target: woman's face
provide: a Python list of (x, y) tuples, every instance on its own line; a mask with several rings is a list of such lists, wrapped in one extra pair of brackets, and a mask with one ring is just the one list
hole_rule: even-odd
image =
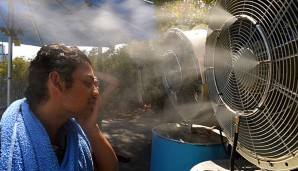
[(83, 63), (85, 64), (80, 64), (76, 70), (74, 72), (72, 76), (73, 77), (73, 81), (70, 89), (65, 89), (65, 91), (63, 97), (63, 102), (62, 102), (65, 109), (74, 117), (80, 116), (85, 117), (91, 115), (93, 109), (96, 101), (97, 96), (99, 95), (99, 91), (97, 87), (97, 78), (94, 76), (92, 68), (88, 63)]

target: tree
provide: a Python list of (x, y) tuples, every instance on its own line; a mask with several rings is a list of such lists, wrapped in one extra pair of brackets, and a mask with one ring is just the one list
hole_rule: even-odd
[(29, 62), (24, 59), (25, 58), (19, 57), (17, 57), (13, 59), (13, 65), (12, 76), (13, 80), (12, 89), (13, 91), (12, 96), (12, 100), (15, 100), (24, 97), (24, 93), (26, 88), (28, 84), (28, 72)]
[[(97, 48), (91, 50), (88, 54), (89, 59), (94, 63), (92, 64), (95, 71), (100, 71), (109, 73), (117, 77), (120, 81), (119, 91), (115, 97), (118, 98), (118, 105), (124, 106), (128, 106), (128, 107), (137, 103), (137, 95), (135, 94), (136, 76), (136, 64), (134, 60), (129, 56), (128, 51), (126, 46), (119, 48), (115, 48), (115, 46), (111, 46), (106, 52), (102, 53), (97, 50)], [(99, 86), (104, 90), (105, 85), (100, 82)]]
[(158, 30), (162, 33), (166, 32), (169, 29), (173, 27), (180, 28), (184, 30), (190, 30), (196, 26), (202, 24), (206, 24), (207, 22), (207, 18), (212, 6), (215, 4), (215, 0), (184, 0), (168, 1), (164, 1), (166, 0), (160, 1), (156, 0), (157, 7), (156, 10), (156, 18), (157, 22)]
[[(19, 99), (23, 97), (24, 97), (24, 92), (27, 86), (28, 82), (28, 73), (29, 61), (26, 60), (22, 57), (17, 57), (13, 59), (12, 64), (13, 62), (12, 75), (12, 91), (11, 95), (12, 101)], [(7, 95), (6, 97), (7, 91), (7, 74), (8, 64), (7, 60), (3, 60), (0, 64), (0, 95), (1, 93), (0, 102), (0, 106), (6, 106), (6, 101)]]
[(87, 52), (88, 51), (83, 50), (83, 52), (87, 55), (90, 60), (92, 64), (92, 67), (95, 68), (93, 69), (97, 71), (98, 69), (97, 64), (98, 66), (98, 58), (99, 52), (99, 48), (92, 48), (91, 50)]
[(128, 50), (131, 57), (133, 58), (137, 65), (137, 78), (138, 88), (141, 94), (141, 99), (144, 103), (149, 104), (156, 107), (163, 107), (163, 100), (165, 99), (166, 95), (162, 80), (163, 74), (161, 66), (162, 59), (160, 59), (159, 51), (153, 48), (155, 43), (156, 45), (156, 40), (152, 40), (150, 41), (142, 41), (134, 42), (128, 45)]
[(0, 98), (0, 107), (6, 106), (7, 101), (6, 103), (7, 86), (7, 68), (8, 64), (7, 60), (3, 60), (1, 64), (0, 62), (0, 95), (1, 93)]

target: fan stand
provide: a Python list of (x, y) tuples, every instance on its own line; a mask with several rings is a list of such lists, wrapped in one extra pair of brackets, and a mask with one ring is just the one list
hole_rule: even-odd
[[(203, 162), (202, 162), (193, 167), (190, 171), (230, 171), (230, 160), (211, 160)], [(238, 167), (239, 171), (261, 171), (261, 169), (260, 169), (254, 165), (245, 160), (235, 160), (235, 163)], [(265, 171), (264, 169), (263, 171)]]
[(235, 125), (233, 146), (232, 147), (231, 156), (230, 160), (211, 160), (200, 163), (192, 168), (191, 171), (228, 171), (232, 170), (247, 171), (261, 171), (260, 169), (246, 160), (235, 160), (236, 152), (236, 148), (240, 121), (240, 115), (238, 114), (235, 115), (234, 125)]

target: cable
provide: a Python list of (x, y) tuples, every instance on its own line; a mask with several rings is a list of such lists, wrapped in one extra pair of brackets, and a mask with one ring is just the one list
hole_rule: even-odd
[(236, 113), (235, 120), (235, 125), (233, 144), (230, 158), (231, 166), (230, 165), (231, 169), (229, 170), (234, 171), (234, 165), (235, 167), (234, 161), (235, 159), (236, 149), (238, 138), (239, 127), (240, 121), (240, 115), (237, 115)]
[(222, 129), (219, 129), (221, 141), (223, 148), (227, 156), (229, 157), (229, 155), (228, 151), (225, 146), (222, 133)]

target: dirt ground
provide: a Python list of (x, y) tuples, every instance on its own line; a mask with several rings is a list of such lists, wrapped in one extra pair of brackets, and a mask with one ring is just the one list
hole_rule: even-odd
[[(149, 171), (150, 169), (151, 148), (152, 128), (159, 124), (173, 120), (173, 116), (169, 116), (164, 113), (164, 111), (159, 111), (154, 110), (150, 107), (143, 107), (141, 108), (137, 108), (133, 110), (122, 110), (118, 109), (118, 111), (109, 110), (103, 114), (102, 129), (103, 132), (118, 154), (123, 154), (127, 156), (131, 159), (129, 162), (119, 162), (120, 166), (120, 171)], [(169, 113), (169, 109), (167, 109), (167, 113)]]

